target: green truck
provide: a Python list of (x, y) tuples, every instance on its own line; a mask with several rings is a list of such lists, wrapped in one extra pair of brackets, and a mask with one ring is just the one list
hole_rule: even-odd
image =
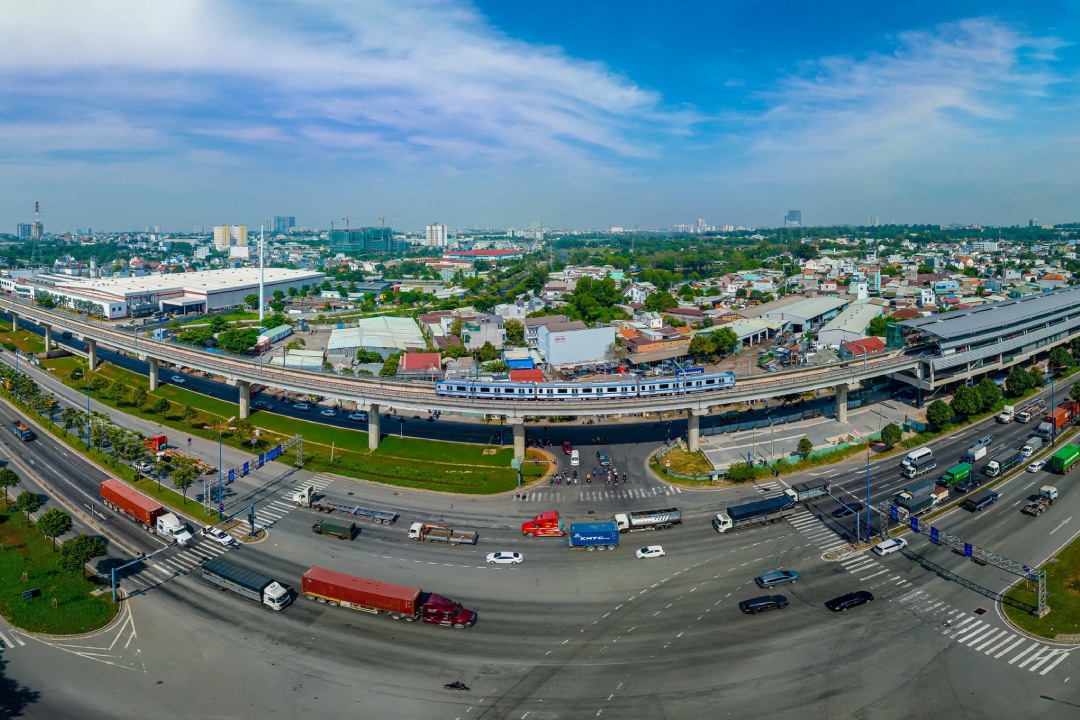
[(946, 487), (951, 487), (956, 484), (964, 481), (971, 477), (972, 465), (968, 463), (960, 463), (948, 469), (941, 478), (941, 484)]
[(1052, 455), (1049, 461), (1049, 469), (1053, 472), (1061, 474), (1065, 474), (1071, 470), (1080, 458), (1080, 446), (1072, 445), (1066, 445)]
[(332, 536), (340, 539), (353, 540), (357, 531), (357, 526), (353, 523), (340, 523), (327, 520), (320, 520), (312, 526), (312, 531), (318, 534)]

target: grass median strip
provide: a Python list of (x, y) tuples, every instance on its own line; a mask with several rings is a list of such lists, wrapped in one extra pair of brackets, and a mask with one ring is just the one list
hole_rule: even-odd
[[(1052, 640), (1057, 639), (1061, 636), (1080, 636), (1080, 541), (1075, 540), (1041, 568), (1046, 571), (1047, 591), (1047, 603), (1051, 610), (1045, 617), (1038, 618), (1030, 613), (1037, 607), (1037, 584), (1030, 581), (1022, 581), (1007, 591), (1002, 605), (1009, 620), (1022, 629), (1032, 634)], [(1062, 639), (1074, 643), (1078, 637)]]
[[(84, 579), (80, 573), (67, 571), (60, 567), (61, 554), (53, 550), (52, 542), (33, 527), (27, 527), (25, 514), (9, 509), (6, 503), (0, 500), (0, 612), (11, 625), (28, 631), (52, 634), (74, 634), (87, 632), (103, 627), (113, 619), (120, 606), (111, 604), (109, 594), (91, 595), (96, 586), (92, 580)], [(41, 590), (38, 596), (23, 600), (23, 592)]]

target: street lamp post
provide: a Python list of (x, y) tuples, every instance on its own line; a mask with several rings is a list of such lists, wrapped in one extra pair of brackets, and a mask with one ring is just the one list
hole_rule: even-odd
[(86, 385), (87, 413), (87, 450), (89, 451), (91, 447), (91, 424), (92, 422), (90, 396), (90, 386), (88, 381)]

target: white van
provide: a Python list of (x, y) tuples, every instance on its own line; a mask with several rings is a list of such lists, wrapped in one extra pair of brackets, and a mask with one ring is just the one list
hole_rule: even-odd
[(902, 461), (900, 466), (905, 468), (917, 463), (922, 460), (928, 460), (933, 458), (933, 453), (930, 448), (924, 446), (908, 453)]
[(575, 449), (571, 451), (570, 460), (570, 464), (575, 467), (580, 465), (580, 457), (579, 450)]

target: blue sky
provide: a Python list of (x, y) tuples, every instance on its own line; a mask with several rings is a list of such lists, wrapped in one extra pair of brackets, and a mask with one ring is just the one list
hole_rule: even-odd
[(84, 2), (0, 0), (0, 229), (31, 220), (34, 200), (41, 201), (46, 229), (138, 229), (152, 224), (183, 232), (196, 224), (257, 224), (282, 213), (309, 227), (374, 225), (382, 214), (402, 230), (442, 221), (454, 227), (507, 227), (539, 222), (555, 228), (665, 227), (702, 218), (713, 224), (777, 226), (788, 209), (801, 209), (808, 224), (883, 222), (1012, 224), (1078, 221), (1077, 46), (1080, 2), (948, 2), (865, 3), (728, 0), (698, 2), (457, 0), (367, 1), (88, 0)]

